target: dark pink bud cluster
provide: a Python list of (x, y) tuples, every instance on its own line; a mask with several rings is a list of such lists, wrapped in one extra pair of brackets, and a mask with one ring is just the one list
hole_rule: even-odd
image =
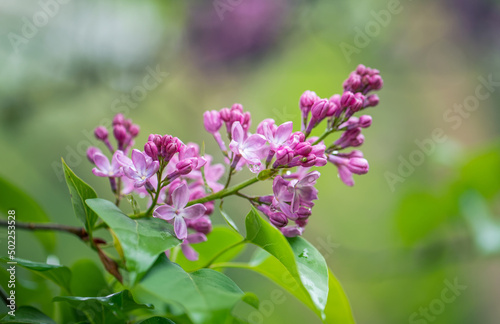
[(140, 129), (138, 125), (132, 123), (132, 119), (125, 119), (122, 114), (117, 114), (113, 119), (113, 134), (118, 143), (118, 149), (127, 152), (134, 144), (133, 140), (139, 133)]
[(371, 91), (376, 91), (381, 89), (383, 85), (383, 81), (379, 74), (379, 72), (377, 69), (373, 69), (360, 64), (356, 69), (356, 70), (351, 73), (348, 78), (343, 85), (345, 91), (358, 92), (365, 94)]
[(362, 175), (367, 173), (369, 169), (369, 165), (367, 160), (363, 158), (362, 151), (354, 150), (348, 154), (342, 153), (335, 153), (328, 156), (328, 160), (332, 163), (337, 166), (339, 172), (339, 176), (344, 183), (349, 186), (354, 186), (354, 181), (352, 175), (355, 174)]
[(242, 104), (234, 103), (231, 108), (222, 108), (220, 111), (220, 116), (221, 120), (225, 123), (227, 132), (231, 137), (232, 127), (235, 122), (239, 122), (241, 125), (244, 131), (248, 131), (251, 123), (251, 116), (250, 112), (244, 112)]
[(148, 141), (145, 145), (144, 149), (146, 154), (154, 160), (162, 159), (164, 163), (168, 163), (176, 153), (180, 152), (181, 148), (185, 145), (177, 138), (169, 135), (149, 134)]

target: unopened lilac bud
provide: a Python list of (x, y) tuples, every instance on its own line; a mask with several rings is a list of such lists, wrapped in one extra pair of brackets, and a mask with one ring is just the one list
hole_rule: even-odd
[(281, 228), (281, 232), (282, 232), (284, 236), (289, 237), (294, 237), (299, 236), (303, 233), (302, 232), (301, 228), (293, 227), (283, 227), (285, 228)]
[(300, 165), (305, 168), (314, 166), (316, 162), (316, 156), (313, 154), (308, 154), (310, 155), (301, 158), (300, 161)]
[(270, 223), (277, 227), (283, 227), (287, 225), (288, 223), (288, 219), (285, 214), (284, 214), (280, 212), (276, 212), (269, 215)]
[(320, 121), (324, 119), (327, 115), (329, 111), (331, 105), (327, 99), (322, 99), (315, 102), (311, 109), (311, 113), (314, 118), (318, 121)]
[(356, 99), (353, 93), (349, 91), (347, 91), (343, 93), (340, 100), (341, 107), (343, 108), (351, 106), (352, 104), (356, 102)]
[(369, 171), (369, 165), (367, 160), (363, 158), (351, 158), (348, 163), (347, 166), (349, 170), (353, 173), (360, 175), (365, 174)]
[(364, 107), (374, 107), (378, 105), (379, 103), (379, 99), (378, 95), (374, 94), (367, 96), (364, 103)]
[(356, 93), (355, 96), (355, 100), (351, 103), (350, 108), (353, 112), (356, 112), (362, 109), (364, 105), (365, 97), (360, 93)]
[(299, 208), (297, 212), (298, 218), (299, 219), (306, 219), (310, 217), (312, 213), (311, 209), (307, 207), (302, 206), (300, 207)]
[(258, 134), (265, 135), (264, 128), (270, 126), (272, 129), (275, 125), (275, 121), (273, 119), (269, 118), (268, 118), (266, 119), (265, 119), (258, 124), (256, 132)]
[(341, 96), (338, 94), (336, 94), (331, 97), (330, 97), (329, 101), (335, 105), (337, 106), (341, 106)]
[(312, 149), (311, 143), (307, 142), (301, 142), (296, 145), (294, 150), (296, 155), (306, 156), (311, 153)]
[(140, 128), (137, 124), (132, 124), (129, 129), (129, 132), (132, 137), (136, 137), (139, 134)]
[(121, 125), (123, 124), (125, 119), (124, 118), (123, 114), (119, 113), (120, 114), (115, 115), (112, 122), (113, 126), (117, 125)]
[(103, 126), (99, 126), (94, 130), (94, 134), (96, 138), (102, 141), (105, 141), (108, 137), (108, 133), (107, 129)]
[(185, 175), (190, 173), (194, 168), (195, 167), (194, 162), (195, 159), (194, 158), (190, 158), (181, 161), (176, 164), (176, 168), (178, 173), (182, 175)]
[(357, 68), (356, 69), (356, 73), (360, 75), (364, 75), (366, 72), (366, 68), (363, 64), (359, 64)]
[(291, 137), (296, 138), (300, 142), (304, 142), (305, 140), (305, 134), (303, 132), (297, 131), (298, 132), (294, 132)]
[(232, 105), (231, 110), (232, 111), (236, 110), (240, 112), (241, 113), (243, 113), (243, 106), (241, 104), (237, 103), (236, 103)]
[(304, 115), (307, 115), (316, 101), (320, 99), (316, 94), (315, 92), (307, 90), (301, 96), (299, 102), (299, 106)]
[(355, 147), (361, 146), (364, 142), (365, 139), (363, 134), (359, 134), (357, 137), (352, 140), (351, 141), (350, 146)]
[(154, 160), (158, 160), (158, 149), (155, 143), (151, 141), (149, 141), (145, 144), (144, 149), (145, 153)]
[(206, 111), (203, 116), (204, 116), (204, 126), (207, 131), (208, 132), (212, 134), (213, 134), (218, 131), (222, 125), (222, 121), (220, 117), (220, 113), (215, 110), (211, 110), (213, 111)]
[(287, 147), (283, 147), (283, 148), (277, 150), (276, 153), (276, 160), (274, 164), (273, 163), (273, 167), (284, 166), (289, 164), (292, 160), (294, 156), (294, 151), (291, 149)]
[(309, 220), (310, 219), (307, 218), (303, 219), (298, 219), (295, 221), (296, 225), (302, 228), (306, 226)]
[(243, 115), (242, 122), (242, 126), (244, 130), (248, 131), (249, 127), (250, 129), (251, 121), (251, 116), (250, 112), (245, 112)]
[(238, 122), (242, 123), (243, 119), (243, 114), (240, 110), (236, 109), (235, 110), (231, 110), (230, 121), (231, 124), (237, 121)]
[(88, 160), (92, 163), (94, 163), (94, 155), (97, 153), (102, 154), (101, 150), (99, 148), (92, 146), (90, 146), (87, 150), (87, 152), (86, 152)]
[(151, 191), (149, 192), (154, 192), (155, 190), (154, 186), (151, 184), (149, 180), (148, 179), (145, 183), (145, 186), (146, 190)]
[(359, 124), (358, 122), (359, 127), (364, 128), (368, 128), (372, 123), (372, 117), (369, 115), (363, 115), (359, 117)]
[(220, 111), (220, 118), (225, 122), (229, 122), (231, 117), (231, 110), (230, 112), (229, 108), (222, 108)]
[(113, 132), (114, 136), (119, 143), (123, 143), (126, 139), (127, 137), (127, 133), (126, 128), (122, 125), (115, 125), (113, 128)]
[(130, 119), (126, 119), (125, 121), (124, 119), (123, 126), (125, 126), (126, 129), (129, 129), (132, 125), (132, 120)]
[(212, 224), (210, 218), (206, 216), (203, 216), (198, 219), (189, 221), (188, 226), (198, 232), (205, 234), (209, 234), (212, 230)]
[(380, 75), (374, 75), (369, 78), (369, 83), (371, 90), (379, 90), (381, 89), (383, 85), (383, 81)]

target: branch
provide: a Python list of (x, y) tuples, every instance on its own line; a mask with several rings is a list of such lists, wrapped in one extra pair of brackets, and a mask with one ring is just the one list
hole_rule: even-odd
[[(84, 228), (58, 224), (42, 223), (35, 223), (29, 222), (31, 223), (18, 222), (16, 221), (15, 225), (16, 229), (39, 230), (50, 230), (66, 232), (73, 234), (77, 236), (83, 240), (88, 240), (88, 234)], [(5, 227), (9, 226), (8, 221), (6, 220), (0, 220), (0, 226)]]

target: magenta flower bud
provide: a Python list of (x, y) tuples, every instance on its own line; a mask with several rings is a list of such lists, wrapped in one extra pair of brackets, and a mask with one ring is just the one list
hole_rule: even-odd
[(279, 166), (284, 166), (289, 164), (292, 160), (294, 156), (294, 151), (291, 149), (287, 147), (283, 147), (283, 148), (277, 150), (276, 155), (276, 160), (273, 166), (275, 168)]
[(363, 158), (350, 158), (347, 167), (352, 173), (360, 175), (365, 174), (369, 171), (369, 165), (367, 160)]
[(364, 107), (374, 107), (378, 105), (379, 103), (379, 99), (378, 95), (374, 94), (367, 96), (364, 103)]
[(341, 107), (344, 108), (351, 106), (352, 104), (356, 102), (356, 99), (354, 95), (351, 91), (347, 91), (343, 93), (340, 100)]
[(335, 105), (339, 107), (341, 106), (341, 96), (338, 94), (336, 94), (331, 97), (330, 97), (329, 101)]
[(216, 133), (220, 129), (222, 125), (222, 122), (219, 111), (213, 110), (211, 111), (206, 111), (203, 116), (204, 116), (204, 126), (207, 131), (208, 132), (212, 134)]
[(291, 137), (294, 138), (298, 138), (296, 139), (300, 142), (304, 142), (305, 140), (305, 134), (303, 132), (297, 131), (298, 132), (294, 132)]
[(102, 141), (105, 141), (108, 137), (108, 133), (107, 129), (103, 126), (99, 126), (94, 130), (94, 134), (96, 138)]
[(364, 142), (364, 138), (365, 139), (363, 134), (359, 134), (357, 137), (352, 140), (351, 141), (350, 146), (355, 147), (361, 146)]
[(94, 164), (94, 155), (97, 153), (102, 154), (101, 150), (99, 148), (92, 146), (90, 146), (87, 150), (86, 154), (89, 161)]
[(361, 75), (365, 74), (367, 69), (363, 64), (359, 64), (357, 68), (356, 69), (356, 73), (360, 75)]
[(127, 119), (123, 121), (123, 127), (124, 125), (127, 130), (132, 126), (132, 121), (131, 119)]
[(230, 122), (231, 124), (237, 121), (241, 123), (242, 123), (243, 119), (244, 119), (243, 114), (240, 110), (236, 109), (235, 110), (231, 110), (230, 117)]
[(300, 159), (300, 165), (303, 167), (311, 167), (315, 165), (316, 161), (316, 155), (312, 154), (308, 154), (310, 155), (304, 157)]
[(181, 161), (176, 164), (177, 171), (179, 174), (184, 175), (188, 174), (196, 167), (195, 162), (196, 158), (190, 158)]
[(315, 102), (311, 109), (311, 113), (312, 115), (318, 122), (324, 119), (327, 115), (330, 109), (330, 104), (328, 100), (326, 99), (322, 99)]
[(356, 112), (362, 109), (364, 105), (365, 97), (360, 93), (356, 93), (355, 95), (355, 99), (352, 103), (350, 107), (350, 109), (354, 112)]
[(271, 223), (272, 224), (277, 227), (283, 227), (287, 225), (288, 223), (288, 219), (285, 214), (284, 214), (280, 212), (276, 212), (269, 215), (269, 219)]
[(311, 143), (307, 142), (299, 142), (295, 147), (295, 155), (307, 156), (307, 155), (311, 153), (312, 149)]
[(113, 127), (113, 132), (114, 136), (118, 142), (119, 143), (124, 143), (127, 138), (127, 133), (126, 128), (122, 125), (118, 124)]
[(298, 218), (300, 219), (295, 220), (296, 225), (302, 228), (306, 226), (309, 220), (308, 218), (302, 219)]
[(269, 195), (267, 196), (263, 196), (259, 197), (259, 202), (268, 203), (268, 204), (272, 203), (274, 197), (273, 195)]
[(378, 75), (372, 75), (369, 79), (369, 85), (371, 89), (369, 90), (379, 90), (381, 89), (383, 85), (383, 81), (381, 77)]
[(281, 232), (282, 232), (284, 236), (289, 237), (293, 237), (300, 236), (302, 233), (302, 228), (296, 227), (289, 227), (291, 226), (287, 227), (281, 228)]
[(158, 160), (158, 149), (155, 143), (151, 141), (149, 141), (145, 144), (144, 149), (145, 153), (154, 160)]
[(364, 128), (368, 128), (372, 123), (372, 117), (368, 115), (363, 115), (359, 117), (359, 124), (358, 122), (359, 127)]
[(195, 220), (187, 220), (188, 224), (187, 225), (194, 230), (201, 233), (205, 234), (205, 235), (209, 234), (212, 230), (212, 224), (210, 218), (206, 216), (203, 216)]
[(311, 209), (307, 207), (302, 206), (300, 207), (299, 208), (297, 212), (298, 218), (299, 219), (306, 219), (310, 217), (312, 213)]
[(119, 113), (120, 114), (115, 115), (112, 122), (113, 126), (117, 125), (121, 125), (123, 124), (125, 119), (124, 118), (123, 114)]
[(229, 122), (231, 117), (231, 111), (227, 108), (222, 108), (220, 111), (220, 118), (225, 122)]
[(140, 128), (137, 124), (132, 124), (129, 128), (129, 132), (132, 137), (136, 137), (139, 134)]
[(232, 105), (231, 110), (232, 111), (236, 110), (240, 112), (241, 113), (243, 113), (243, 106), (241, 104), (237, 103), (236, 103)]
[[(274, 119), (268, 118), (266, 119), (265, 119), (258, 124), (256, 132), (258, 134), (265, 135), (265, 130), (264, 132), (265, 127), (269, 127), (272, 129), (274, 134), (277, 127), (276, 127)], [(267, 126), (266, 125), (267, 123)]]
[(316, 101), (320, 100), (320, 99), (315, 92), (307, 90), (301, 96), (299, 102), (299, 107), (303, 113), (303, 115), (307, 115)]
[(242, 126), (244, 130), (248, 130), (250, 128), (251, 122), (251, 116), (250, 112), (245, 112), (243, 115), (242, 122)]

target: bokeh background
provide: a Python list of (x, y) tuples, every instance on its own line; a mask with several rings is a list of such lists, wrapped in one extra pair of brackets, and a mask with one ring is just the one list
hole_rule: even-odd
[[(149, 133), (173, 134), (186, 142), (206, 142), (206, 151), (220, 158), (215, 144), (203, 129), (202, 113), (208, 109), (218, 109), (239, 102), (252, 113), (254, 126), (264, 118), (273, 118), (279, 123), (289, 120), (299, 124), (298, 99), (304, 90), (313, 90), (324, 98), (340, 92), (343, 79), (360, 63), (379, 69), (385, 82), (379, 106), (369, 111), (375, 122), (364, 132), (366, 139), (363, 150), (371, 165), (369, 174), (355, 177), (356, 185), (350, 189), (338, 180), (335, 167), (323, 168), (319, 183), (320, 199), (304, 236), (321, 250), (344, 287), (358, 323), (498, 323), (500, 291), (500, 169), (499, 120), (500, 86), (482, 87), (487, 99), (478, 99), (475, 91), (482, 79), (500, 80), (500, 2), (495, 0), (388, 1), (384, 0), (336, 1), (237, 0), (195, 1), (27, 1), (5, 0), (0, 3), (0, 150), (3, 154), (0, 175), (30, 193), (55, 222), (77, 226), (59, 164), (61, 157), (103, 197), (110, 197), (106, 181), (93, 176), (84, 152), (88, 145), (97, 143), (92, 137), (93, 128), (120, 111), (141, 125), (142, 131), (136, 142), (141, 146)], [(33, 234), (18, 230), (17, 256), (28, 260), (58, 262), (70, 266), (83, 256), (98, 261), (98, 257), (76, 238), (57, 233), (55, 250), (48, 254)], [(263, 323), (320, 323), (314, 315), (288, 294), (285, 302), (262, 314)], [(265, 278), (236, 269), (228, 272), (243, 289), (253, 291), (263, 300), (270, 300), (274, 286)], [(158, 84), (138, 99), (125, 100), (152, 70), (157, 70)], [(447, 281), (467, 286), (454, 301), (437, 308)], [(225, 201), (227, 209), (240, 224), (247, 211), (237, 199)], [(30, 302), (29, 290), (43, 284), (24, 272), (20, 279), (27, 288), (23, 301)], [(45, 9), (54, 13), (45, 20), (38, 13), (44, 9), (42, 3), (57, 3)], [(435, 307), (428, 319), (417, 314), (420, 308)], [(434, 130), (443, 132), (445, 139), (438, 143), (431, 141)], [(426, 152), (422, 153), (416, 142), (427, 142)], [(253, 191), (271, 190), (267, 183)], [(38, 27), (28, 26), (36, 15)], [(3, 255), (6, 251), (5, 237), (1, 238)], [(222, 223), (220, 215), (215, 214), (213, 222)]]

